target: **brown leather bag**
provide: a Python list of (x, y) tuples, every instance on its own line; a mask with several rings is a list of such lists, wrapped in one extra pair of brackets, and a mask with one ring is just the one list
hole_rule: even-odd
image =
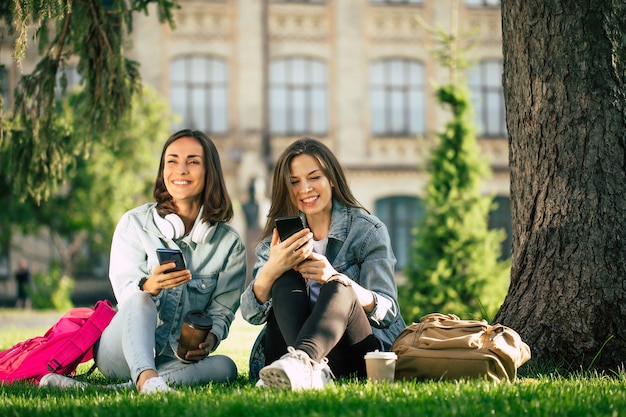
[(518, 333), (508, 327), (498, 324), (490, 325), (484, 320), (462, 320), (452, 314), (433, 313), (422, 317), (418, 323), (412, 323), (397, 337), (391, 349), (398, 356), (395, 373), (396, 380), (417, 379), (452, 380), (458, 379), (484, 378), (496, 381), (513, 381), (516, 377), (518, 368), (530, 359), (530, 347), (522, 341)]

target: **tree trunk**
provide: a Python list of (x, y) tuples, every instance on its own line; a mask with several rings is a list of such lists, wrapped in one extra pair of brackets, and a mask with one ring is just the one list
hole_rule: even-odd
[(509, 137), (513, 239), (511, 282), (508, 295), (494, 320), (514, 328), (530, 346), (534, 359), (567, 365), (576, 370), (591, 368), (615, 369), (626, 361), (626, 88), (626, 3), (622, 0), (503, 0), (502, 7), (504, 69), (503, 79)]
[(89, 233), (85, 230), (81, 230), (72, 235), (72, 240), (67, 246), (64, 242), (60, 234), (51, 228), (51, 237), (60, 255), (62, 266), (61, 277), (66, 276), (64, 277), (74, 278), (74, 256), (81, 250), (83, 245), (86, 241)]

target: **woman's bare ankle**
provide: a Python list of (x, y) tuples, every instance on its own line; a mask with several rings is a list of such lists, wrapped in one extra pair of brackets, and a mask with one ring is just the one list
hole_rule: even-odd
[(139, 377), (137, 379), (136, 385), (138, 390), (141, 391), (142, 388), (144, 383), (149, 379), (153, 378), (154, 377), (158, 377), (158, 373), (155, 370), (149, 369), (140, 373)]

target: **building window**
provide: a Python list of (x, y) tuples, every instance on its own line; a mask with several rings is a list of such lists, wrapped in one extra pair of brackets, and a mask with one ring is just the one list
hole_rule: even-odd
[(469, 7), (500, 7), (501, 5), (501, 1), (499, 0), (465, 0), (465, 5)]
[(178, 57), (170, 63), (170, 100), (173, 111), (181, 115), (183, 120), (174, 129), (187, 128), (202, 130), (208, 134), (225, 134), (228, 130), (228, 74), (226, 61), (220, 58), (198, 55)]
[(424, 2), (424, 0), (370, 0), (371, 4), (382, 5), (422, 5)]
[(67, 65), (67, 66), (60, 68), (56, 76), (55, 96), (58, 98), (63, 94), (71, 91), (82, 83), (82, 78), (77, 69), (77, 65)]
[(419, 62), (406, 59), (386, 59), (370, 64), (370, 96), (371, 128), (374, 136), (412, 136), (425, 133), (425, 93), (424, 70), (423, 65)]
[(416, 197), (402, 196), (396, 196), (381, 199), (376, 202), (376, 216), (387, 226), (389, 233), (393, 250), (397, 260), (396, 270), (404, 270), (410, 259), (410, 252), (413, 241), (412, 231), (424, 214), (424, 208), (420, 200)]
[(502, 82), (502, 60), (486, 60), (479, 63), (478, 66), (468, 71), (468, 79), (472, 97), (472, 103), (475, 109), (478, 131), (481, 136), (492, 137), (502, 137), (507, 135), (506, 129), (505, 110)]
[[(420, 199), (416, 197), (402, 196), (396, 196), (376, 200), (375, 214), (388, 228), (393, 250), (397, 259), (396, 270), (404, 270), (410, 261), (411, 248), (415, 238), (412, 233), (422, 219), (425, 214), (425, 209)], [(512, 237), (512, 230), (510, 206), (510, 198), (506, 196), (499, 196), (494, 198), (495, 208), (490, 212), (488, 225), (489, 229), (504, 229), (506, 237), (501, 244), (501, 253), (500, 260), (509, 259), (511, 255)]]
[(272, 60), (270, 67), (270, 129), (273, 134), (289, 135), (300, 134), (325, 135), (328, 130), (328, 116), (327, 69), (325, 63), (315, 59), (299, 57), (291, 57)]
[(501, 255), (500, 259), (507, 259), (511, 258), (512, 248), (512, 224), (510, 206), (510, 198), (506, 196), (498, 196), (494, 198), (494, 203), (498, 206), (490, 212), (489, 219), (489, 229), (504, 229), (506, 233), (506, 237), (501, 244)]
[(8, 83), (9, 83), (8, 73), (6, 69), (3, 65), (0, 65), (0, 93), (2, 97), (3, 103), (3, 108), (5, 109), (10, 108), (9, 95), (9, 87)]
[(273, 3), (302, 3), (321, 4), (325, 4), (327, 0), (272, 0)]

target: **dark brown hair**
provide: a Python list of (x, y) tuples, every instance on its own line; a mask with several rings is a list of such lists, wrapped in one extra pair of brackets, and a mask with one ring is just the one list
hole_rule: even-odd
[(365, 208), (356, 200), (351, 191), (342, 168), (337, 159), (330, 149), (320, 141), (307, 137), (303, 137), (292, 143), (279, 157), (273, 170), (272, 183), (271, 203), (265, 227), (262, 234), (261, 239), (271, 235), (276, 217), (291, 215), (299, 215), (298, 209), (292, 200), (290, 164), (294, 157), (305, 154), (316, 158), (319, 163), (323, 173), (328, 179), (332, 186), (332, 197), (349, 207)]
[(165, 152), (170, 145), (177, 140), (186, 137), (194, 138), (200, 143), (204, 151), (203, 162), (205, 169), (205, 183), (201, 198), (201, 203), (204, 207), (203, 218), (205, 222), (214, 223), (219, 221), (226, 222), (231, 221), (233, 214), (232, 203), (227, 190), (219, 156), (216, 146), (210, 138), (201, 131), (185, 129), (172, 134), (165, 143), (161, 155), (160, 164), (154, 187), (153, 195), (157, 203), (157, 212), (162, 216), (178, 212), (175, 203), (166, 188), (163, 175), (165, 160)]

